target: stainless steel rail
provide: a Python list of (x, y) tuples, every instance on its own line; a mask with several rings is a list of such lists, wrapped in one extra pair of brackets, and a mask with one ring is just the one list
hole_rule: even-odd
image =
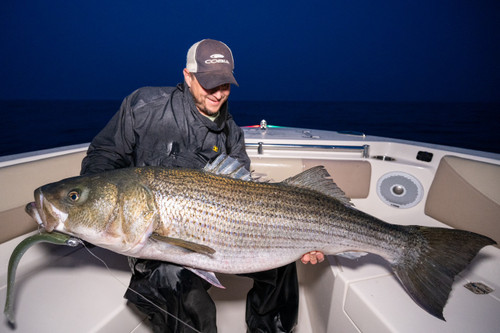
[(308, 144), (289, 144), (267, 143), (262, 142), (254, 143), (248, 143), (247, 141), (246, 146), (248, 148), (252, 148), (256, 147), (259, 155), (264, 153), (264, 147), (274, 148), (295, 149), (321, 149), (337, 151), (348, 152), (360, 152), (363, 158), (369, 158), (369, 145), (362, 145), (358, 146), (348, 145), (330, 145)]

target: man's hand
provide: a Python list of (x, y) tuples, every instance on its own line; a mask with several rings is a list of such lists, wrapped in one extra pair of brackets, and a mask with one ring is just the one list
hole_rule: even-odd
[(322, 252), (318, 251), (311, 251), (311, 252), (304, 254), (301, 259), (301, 262), (304, 264), (310, 263), (314, 265), (315, 264), (319, 262), (320, 263), (324, 261), (324, 255)]

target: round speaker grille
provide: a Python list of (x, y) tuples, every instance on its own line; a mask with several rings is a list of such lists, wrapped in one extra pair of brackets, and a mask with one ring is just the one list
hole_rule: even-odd
[(399, 208), (409, 208), (418, 204), (421, 200), (423, 196), (423, 187), (419, 181), (412, 175), (402, 172), (390, 172), (380, 178), (377, 183), (377, 194), (384, 203)]

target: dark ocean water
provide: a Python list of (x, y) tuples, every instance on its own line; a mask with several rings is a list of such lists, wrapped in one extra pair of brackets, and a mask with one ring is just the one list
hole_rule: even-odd
[[(258, 102), (230, 101), (230, 110), (239, 125), (256, 125), (264, 118), (271, 125), (312, 128), (341, 131), (346, 130), (358, 131), (366, 134), (454, 146), (497, 153), (500, 153), (500, 103), (430, 103), (356, 102), (289, 102), (266, 101)], [(61, 146), (89, 142), (99, 132), (118, 109), (122, 101), (0, 101), (0, 156)]]

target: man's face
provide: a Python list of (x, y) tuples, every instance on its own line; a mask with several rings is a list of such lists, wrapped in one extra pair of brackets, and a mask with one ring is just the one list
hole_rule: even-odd
[(197, 80), (195, 76), (188, 72), (187, 69), (184, 69), (184, 74), (185, 80), (195, 101), (195, 104), (199, 112), (205, 115), (212, 116), (216, 115), (219, 111), (221, 107), (227, 100), (229, 96), (231, 87), (229, 83), (207, 90), (203, 88)]

